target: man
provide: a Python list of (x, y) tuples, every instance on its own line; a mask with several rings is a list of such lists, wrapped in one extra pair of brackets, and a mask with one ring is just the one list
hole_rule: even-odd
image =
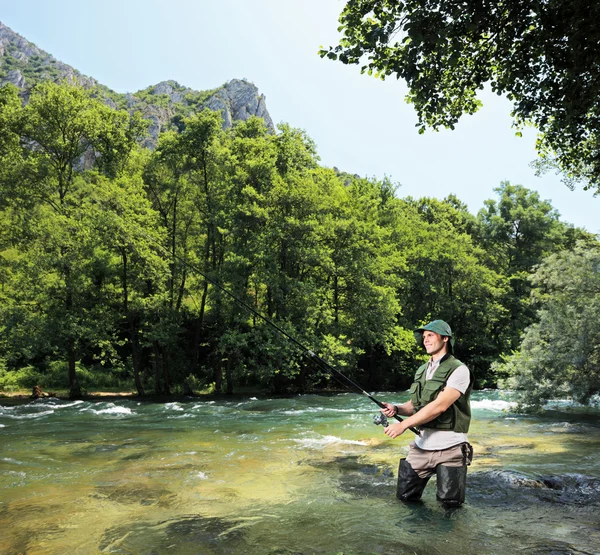
[(388, 418), (396, 415), (408, 417), (401, 422), (391, 424), (383, 430), (391, 438), (396, 438), (410, 428), (417, 428), (421, 433), (410, 446), (407, 458), (400, 460), (398, 475), (397, 497), (406, 502), (419, 500), (428, 481), (434, 473), (437, 477), (437, 498), (447, 507), (461, 506), (465, 498), (467, 466), (472, 461), (472, 448), (467, 438), (471, 415), (469, 399), (473, 384), (473, 378), (469, 369), (452, 355), (455, 339), (449, 326), (444, 320), (435, 320), (414, 331), (418, 344), (424, 347), (431, 359), (418, 369), (410, 389), (411, 397), (409, 401), (400, 405), (385, 403), (382, 411)]

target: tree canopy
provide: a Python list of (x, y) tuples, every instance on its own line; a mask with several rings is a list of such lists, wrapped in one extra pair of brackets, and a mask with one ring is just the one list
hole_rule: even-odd
[[(196, 390), (230, 393), (245, 386), (281, 393), (336, 386), (328, 375), (255, 313), (262, 314), (367, 389), (406, 389), (423, 354), (417, 349), (411, 329), (434, 317), (449, 321), (458, 339), (455, 352), (475, 372), (477, 388), (496, 385), (493, 362), (514, 350), (523, 331), (536, 320), (529, 277), (547, 257), (571, 250), (580, 239), (597, 249), (596, 238), (562, 222), (550, 203), (520, 185), (502, 184), (476, 218), (457, 197), (401, 199), (390, 180), (365, 179), (320, 166), (314, 143), (303, 131), (282, 123), (275, 134), (257, 117), (223, 130), (220, 114), (207, 110), (178, 119), (178, 129), (161, 133), (155, 150), (143, 149), (135, 140), (144, 130), (139, 119), (99, 103), (90, 92), (71, 85), (42, 84), (32, 91), (29, 104), (23, 105), (12, 86), (0, 90), (0, 390), (37, 385), (68, 388), (75, 397), (91, 386), (135, 387), (139, 394), (166, 394)], [(257, 312), (253, 313), (222, 291), (224, 287)]]
[(507, 359), (499, 370), (510, 375), (504, 384), (518, 390), (521, 395), (521, 402), (526, 409), (538, 409), (550, 400), (567, 398), (586, 404), (600, 395), (600, 300), (600, 251), (598, 247), (581, 242), (575, 249), (549, 256), (532, 277), (533, 294), (538, 310), (538, 320), (526, 330), (519, 350)]
[(544, 164), (555, 164), (564, 172), (568, 185), (581, 180), (585, 187), (600, 190), (600, 31), (595, 23), (600, 16), (600, 4), (584, 0), (448, 0), (349, 0), (341, 13), (339, 30), (342, 35), (338, 45), (320, 49), (320, 55), (347, 64), (361, 64), (361, 71), (384, 79), (391, 76), (406, 80), (409, 91), (407, 100), (413, 104), (418, 115), (420, 129), (446, 127), (453, 128), (462, 114), (473, 114), (481, 106), (476, 93), (488, 83), (497, 94), (505, 94), (513, 104), (513, 116), (517, 126), (533, 124), (540, 132), (537, 148)]

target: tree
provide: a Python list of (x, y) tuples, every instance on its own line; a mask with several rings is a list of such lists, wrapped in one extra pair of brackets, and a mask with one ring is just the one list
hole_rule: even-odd
[[(53, 290), (53, 294), (46, 291), (49, 307), (53, 307), (55, 340), (66, 355), (71, 396), (76, 397), (82, 394), (76, 372), (77, 346), (83, 333), (81, 321), (85, 307), (81, 295), (88, 277), (84, 269), (94, 243), (86, 226), (92, 213), (85, 175), (92, 165), (108, 176), (115, 177), (124, 166), (144, 126), (138, 118), (132, 117), (124, 111), (115, 111), (92, 97), (92, 93), (78, 86), (45, 82), (35, 87), (26, 106), (22, 107), (14, 102), (15, 90), (10, 88), (0, 96), (0, 121), (4, 124), (0, 136), (0, 162), (8, 168), (0, 172), (2, 196), (20, 218), (21, 229), (27, 229), (28, 233), (15, 240), (25, 249), (31, 248), (40, 259), (33, 269), (46, 273), (48, 287)], [(23, 218), (23, 205), (30, 209), (29, 218)], [(15, 136), (20, 141), (15, 149)], [(58, 310), (57, 301), (63, 305)]]
[(398, 222), (394, 194), (395, 187), (386, 179), (380, 181), (351, 177), (345, 180), (332, 219), (326, 230), (329, 235), (327, 246), (330, 253), (331, 283), (329, 288), (335, 317), (335, 337), (348, 338), (355, 359), (366, 374), (359, 377), (366, 387), (376, 387), (383, 383), (393, 381), (394, 357), (404, 354), (407, 349), (407, 331), (398, 326), (398, 317), (402, 310), (397, 293), (403, 281), (400, 275), (406, 268), (406, 254), (397, 248), (392, 238), (398, 231), (396, 226)]
[(569, 180), (583, 180), (585, 188), (600, 190), (600, 31), (595, 23), (600, 16), (600, 4), (586, 0), (503, 0), (482, 2), (478, 0), (349, 0), (341, 13), (339, 30), (342, 34), (339, 45), (320, 50), (320, 55), (347, 64), (362, 64), (360, 70), (384, 79), (392, 75), (406, 80), (409, 90), (407, 100), (415, 105), (421, 133), (426, 128), (454, 127), (461, 115), (474, 113), (481, 104), (475, 94), (488, 83), (496, 93), (506, 95), (513, 103), (513, 116), (517, 125), (533, 124), (541, 133), (536, 147), (544, 160), (554, 160)]
[(94, 259), (104, 261), (101, 274), (96, 270), (95, 288), (103, 292), (95, 304), (113, 316), (104, 320), (112, 333), (111, 346), (114, 351), (118, 351), (126, 366), (131, 367), (137, 392), (141, 396), (145, 394), (142, 372), (143, 368), (143, 351), (149, 342), (148, 337), (151, 326), (153, 312), (159, 308), (164, 300), (165, 283), (168, 279), (167, 266), (162, 249), (156, 247), (164, 241), (158, 215), (152, 210), (141, 176), (141, 169), (149, 154), (139, 149), (132, 158), (128, 167), (118, 179), (109, 179), (99, 174), (90, 172), (87, 176), (92, 185), (88, 194), (92, 204), (92, 217), (89, 226), (97, 243), (92, 253)]
[[(194, 247), (197, 252), (195, 258), (205, 276), (210, 275), (215, 279), (222, 262), (223, 232), (223, 219), (228, 196), (228, 184), (226, 179), (227, 151), (222, 147), (225, 139), (222, 129), (222, 120), (219, 113), (207, 109), (190, 117), (182, 119), (183, 128), (178, 138), (184, 160), (184, 169), (192, 188), (192, 197), (198, 223), (195, 231), (196, 239)], [(192, 271), (188, 281), (190, 297), (199, 289), (201, 293), (199, 304), (195, 302), (197, 311), (193, 317), (195, 329), (192, 350), (192, 368), (197, 369), (200, 363), (200, 346), (208, 300), (209, 282), (204, 276)]]
[(507, 348), (503, 326), (506, 320), (506, 310), (501, 304), (508, 291), (508, 284), (504, 275), (492, 266), (489, 253), (479, 245), (478, 234), (472, 235), (467, 232), (478, 229), (477, 223), (465, 213), (464, 207), (453, 198), (443, 201), (424, 198), (417, 201), (411, 199), (405, 200), (407, 217), (414, 211), (418, 217), (413, 219), (409, 236), (399, 238), (399, 248), (405, 251), (407, 260), (406, 269), (403, 273), (404, 285), (399, 293), (404, 310), (403, 317), (409, 326), (436, 318), (447, 320), (458, 338), (457, 354), (475, 372), (478, 386), (490, 385), (492, 380), (489, 372), (490, 364)]
[(18, 96), (18, 89), (10, 83), (0, 88), (0, 159), (2, 162), (0, 165), (0, 209), (7, 205), (9, 193), (7, 184), (12, 182), (15, 178), (22, 163), (22, 152), (20, 146), (20, 137), (15, 128), (16, 121), (21, 111), (21, 102)]
[(490, 255), (490, 263), (494, 270), (503, 275), (509, 280), (510, 287), (502, 302), (508, 312), (508, 318), (502, 325), (502, 334), (507, 335), (508, 347), (513, 349), (517, 347), (521, 334), (532, 322), (536, 314), (529, 300), (531, 288), (529, 278), (536, 265), (540, 264), (547, 255), (568, 248), (572, 248), (577, 240), (592, 239), (591, 234), (560, 221), (558, 213), (548, 200), (542, 200), (538, 193), (522, 186), (503, 182), (495, 191), (498, 195), (498, 200), (486, 200), (484, 208), (478, 214), (480, 242)]
[(526, 330), (519, 350), (495, 369), (499, 372), (509, 376), (503, 385), (519, 390), (521, 405), (530, 409), (540, 409), (548, 400), (567, 397), (579, 403), (589, 404), (600, 391), (600, 278), (600, 247), (581, 242), (575, 249), (552, 255), (541, 264), (532, 278), (533, 291), (532, 296), (538, 308), (537, 321)]

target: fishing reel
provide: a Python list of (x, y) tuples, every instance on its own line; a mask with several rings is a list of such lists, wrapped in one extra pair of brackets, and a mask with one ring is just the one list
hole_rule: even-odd
[(373, 417), (373, 421), (375, 425), (381, 425), (385, 428), (388, 427), (389, 423), (387, 417), (382, 413), (378, 413)]

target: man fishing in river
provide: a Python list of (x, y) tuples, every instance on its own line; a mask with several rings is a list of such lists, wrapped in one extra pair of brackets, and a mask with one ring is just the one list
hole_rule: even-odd
[(411, 399), (402, 405), (383, 403), (382, 413), (387, 417), (406, 416), (401, 422), (390, 424), (383, 431), (391, 438), (396, 438), (410, 428), (417, 428), (420, 434), (410, 445), (408, 457), (400, 459), (398, 475), (397, 496), (402, 501), (418, 501), (430, 477), (435, 474), (437, 478), (437, 499), (448, 507), (459, 507), (465, 500), (467, 466), (471, 463), (473, 451), (467, 437), (471, 417), (470, 396), (473, 384), (473, 377), (468, 367), (453, 356), (454, 338), (450, 327), (444, 320), (435, 320), (413, 332), (418, 344), (424, 347), (431, 359), (418, 369), (410, 389)]

